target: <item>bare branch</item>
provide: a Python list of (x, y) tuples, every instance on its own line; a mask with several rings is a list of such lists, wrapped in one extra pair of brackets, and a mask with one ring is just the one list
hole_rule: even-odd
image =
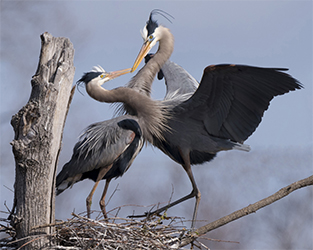
[(202, 235), (206, 234), (206, 233), (238, 219), (249, 214), (254, 213), (258, 210), (273, 203), (278, 200), (279, 200), (288, 195), (292, 192), (299, 189), (313, 184), (313, 175), (309, 177), (293, 183), (281, 189), (274, 194), (268, 197), (246, 207), (242, 209), (236, 211), (228, 215), (206, 225), (201, 227), (194, 232), (190, 235), (185, 236), (181, 242), (180, 247), (186, 246), (192, 242), (197, 238)]

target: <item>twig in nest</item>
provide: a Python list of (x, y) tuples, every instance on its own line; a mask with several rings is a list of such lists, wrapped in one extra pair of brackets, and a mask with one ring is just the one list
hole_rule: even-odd
[[(98, 221), (81, 216), (73, 213), (73, 218), (70, 220), (56, 226), (57, 230), (57, 240), (59, 246), (73, 246), (80, 247), (84, 249), (96, 249), (100, 248), (109, 249), (166, 249), (177, 249), (179, 245), (181, 231), (187, 231), (183, 229), (178, 229), (171, 225), (161, 225), (158, 221), (151, 220), (137, 221), (133, 219), (111, 218), (102, 221)], [(116, 225), (115, 221), (125, 220)], [(175, 224), (172, 219), (171, 224)]]

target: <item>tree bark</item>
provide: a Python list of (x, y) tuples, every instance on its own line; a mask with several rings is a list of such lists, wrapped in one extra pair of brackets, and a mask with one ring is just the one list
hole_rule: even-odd
[(75, 71), (73, 64), (74, 52), (73, 46), (69, 39), (65, 38), (55, 38), (47, 32), (41, 35), (42, 44), (39, 63), (36, 73), (31, 79), (32, 89), (30, 98), (28, 102), (17, 114), (12, 117), (11, 124), (13, 126), (15, 134), (14, 139), (11, 143), (15, 160), (15, 166), (16, 172), (14, 190), (14, 207), (10, 219), (11, 223), (15, 229), (17, 239), (26, 239), (19, 242), (19, 246), (26, 244), (22, 249), (39, 249), (49, 246), (50, 243), (46, 236), (25, 244), (34, 237), (37, 238), (39, 235), (52, 233), (53, 228), (45, 228), (32, 230), (32, 227), (48, 223), (53, 223), (55, 219), (55, 178), (62, 137), (63, 130), (68, 109), (74, 89), (71, 91), (72, 84)]

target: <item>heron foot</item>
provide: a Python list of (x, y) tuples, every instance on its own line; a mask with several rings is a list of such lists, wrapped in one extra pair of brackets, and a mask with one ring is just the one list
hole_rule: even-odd
[(127, 217), (129, 218), (139, 218), (144, 217), (149, 218), (154, 215), (161, 217), (160, 213), (167, 210), (168, 209), (168, 205), (166, 206), (165, 206), (154, 211), (145, 212), (144, 214), (140, 215), (131, 215)]
[(105, 219), (109, 218), (107, 216), (105, 205), (103, 201), (101, 199), (100, 203), (100, 207), (104, 217), (104, 219)]
[(136, 218), (147, 217), (147, 218), (151, 216), (152, 214), (153, 216), (153, 214), (149, 212), (145, 212), (145, 214), (141, 215), (129, 215), (128, 218)]

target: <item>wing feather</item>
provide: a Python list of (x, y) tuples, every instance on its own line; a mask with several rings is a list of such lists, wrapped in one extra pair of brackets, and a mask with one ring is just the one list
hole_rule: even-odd
[(133, 131), (124, 129), (118, 126), (118, 122), (128, 117), (126, 116), (122, 116), (106, 121), (95, 123), (89, 126), (81, 136), (79, 140), (74, 147), (71, 160), (65, 164), (62, 170), (57, 177), (57, 186), (61, 184), (63, 180), (81, 174), (108, 166), (114, 163), (114, 162), (127, 148), (131, 142), (130, 138), (134, 138), (132, 135)]
[(206, 129), (210, 135), (232, 140), (238, 142), (243, 142), (253, 133), (261, 121), (265, 110), (267, 110), (270, 102), (274, 96), (281, 95), (293, 90), (298, 89), (302, 87), (298, 81), (282, 71), (286, 69), (256, 67), (241, 65), (231, 65), (224, 64), (209, 66), (205, 69), (199, 87), (191, 98), (174, 108), (174, 112), (178, 115), (183, 114), (190, 119), (202, 120)]

